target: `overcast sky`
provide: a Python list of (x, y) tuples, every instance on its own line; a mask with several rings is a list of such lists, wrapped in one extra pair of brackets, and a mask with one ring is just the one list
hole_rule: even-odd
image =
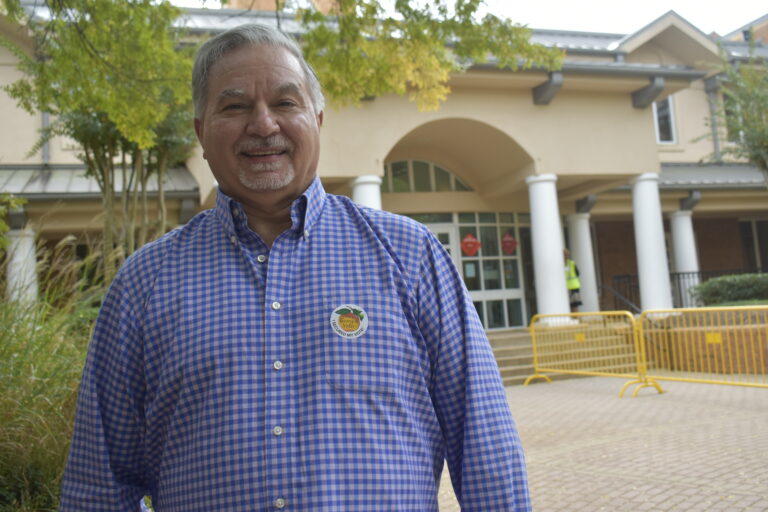
[[(715, 32), (724, 35), (768, 13), (768, 0), (728, 0), (724, 1), (690, 0), (523, 0), (486, 0), (487, 10), (533, 28), (557, 29), (616, 33), (625, 34), (634, 32), (668, 11), (673, 10), (706, 33)], [(199, 6), (202, 0), (172, 0), (176, 5)], [(205, 0), (205, 6), (212, 7), (219, 5), (218, 0)]]
[(705, 33), (715, 32), (724, 35), (768, 13), (768, 0), (737, 0), (717, 1), (695, 0), (642, 0), (638, 1), (620, 0), (585, 0), (579, 1), (567, 0), (486, 0), (489, 9), (497, 15), (502, 15), (533, 28), (540, 28), (619, 33), (624, 34), (636, 31), (668, 11), (673, 10)]

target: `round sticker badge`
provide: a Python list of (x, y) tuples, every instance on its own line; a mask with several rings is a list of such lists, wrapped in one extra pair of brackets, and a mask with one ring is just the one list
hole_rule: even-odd
[(330, 324), (334, 331), (340, 336), (347, 338), (356, 338), (361, 336), (367, 331), (368, 325), (368, 317), (365, 311), (359, 306), (352, 304), (345, 304), (335, 308), (330, 317)]

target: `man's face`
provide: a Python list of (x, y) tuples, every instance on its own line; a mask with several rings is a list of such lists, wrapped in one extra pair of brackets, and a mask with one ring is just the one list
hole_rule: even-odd
[(211, 68), (204, 113), (201, 119), (195, 119), (195, 128), (206, 159), (222, 190), (230, 196), (243, 202), (258, 201), (259, 194), (274, 192), (292, 198), (298, 197), (309, 185), (315, 176), (319, 153), (319, 131), (324, 114), (315, 112), (304, 74), (299, 61), (284, 48), (268, 46), (244, 46), (225, 55)]

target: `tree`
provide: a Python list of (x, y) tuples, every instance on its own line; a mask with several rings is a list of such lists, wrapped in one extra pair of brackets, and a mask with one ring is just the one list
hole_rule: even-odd
[[(28, 27), (34, 40), (35, 54), (31, 56), (9, 41), (3, 43), (16, 54), (26, 77), (5, 88), (25, 110), (51, 113), (55, 120), (38, 144), (55, 135), (65, 135), (75, 140), (82, 148), (81, 156), (87, 167), (87, 173), (96, 179), (102, 192), (104, 215), (103, 239), (107, 255), (116, 246), (129, 253), (148, 239), (147, 186), (153, 174), (161, 182), (167, 165), (184, 158), (194, 139), (191, 126), (191, 94), (189, 87), (192, 63), (190, 48), (182, 49), (180, 39), (183, 34), (171, 26), (181, 11), (167, 3), (150, 0), (45, 0), (50, 18), (28, 20)], [(19, 8), (19, 0), (2, 0), (7, 16), (19, 23), (23, 12)], [(165, 228), (164, 202), (161, 198), (161, 231)]]
[(722, 82), (723, 106), (718, 115), (726, 127), (731, 144), (723, 152), (740, 159), (745, 159), (760, 169), (768, 176), (768, 63), (751, 52), (749, 59), (741, 62), (729, 60), (724, 54), (722, 66)]
[[(497, 67), (514, 69), (536, 67), (548, 70), (560, 68), (564, 56), (563, 51), (530, 42), (530, 29), (492, 15), (478, 19), (479, 9), (484, 5), (484, 0), (424, 0), (417, 2), (410, 0), (395, 0), (393, 10), (387, 11), (382, 0), (336, 0), (326, 15), (314, 6), (295, 10), (304, 28), (301, 41), (306, 58), (316, 70), (326, 93), (333, 102), (340, 105), (355, 104), (363, 98), (379, 96), (389, 93), (408, 94), (421, 110), (436, 110), (450, 92), (447, 82), (451, 74), (465, 71), (470, 65), (488, 62), (492, 57)], [(277, 10), (294, 8), (297, 2), (275, 0)]]

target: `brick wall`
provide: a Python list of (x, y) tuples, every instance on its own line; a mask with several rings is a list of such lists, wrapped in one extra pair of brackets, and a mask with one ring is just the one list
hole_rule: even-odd
[(738, 219), (734, 218), (696, 218), (694, 211), (694, 230), (697, 243), (700, 269), (704, 271), (713, 270), (725, 270), (742, 268), (743, 262), (743, 251)]
[[(637, 266), (633, 222), (629, 221), (601, 221), (595, 222), (596, 248), (596, 257), (599, 267), (598, 271), (602, 281), (605, 285), (613, 286), (613, 276), (628, 274), (637, 274)], [(601, 309), (614, 309), (612, 295), (604, 292), (600, 298)]]

